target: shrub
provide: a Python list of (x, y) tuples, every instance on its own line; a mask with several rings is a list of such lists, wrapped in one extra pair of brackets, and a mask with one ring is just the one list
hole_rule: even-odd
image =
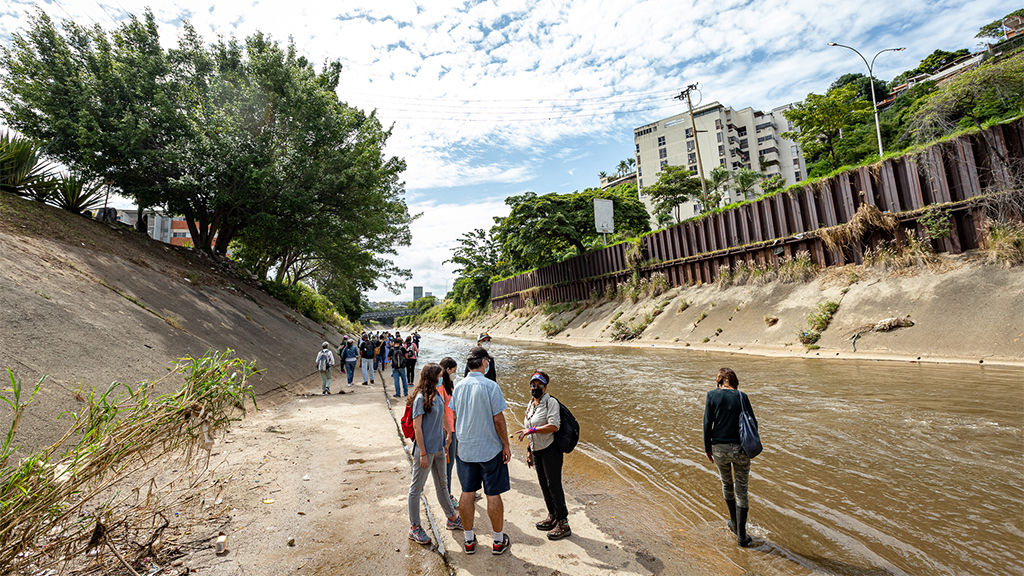
[(353, 323), (339, 314), (331, 301), (304, 284), (300, 283), (293, 284), (285, 282), (265, 281), (263, 285), (267, 292), (304, 316), (318, 323), (335, 325), (342, 333), (357, 333), (361, 332), (361, 326)]
[(807, 320), (810, 327), (813, 331), (821, 332), (827, 329), (835, 313), (839, 307), (839, 301), (826, 301), (819, 304), (816, 310), (807, 316)]
[(651, 275), (650, 284), (650, 291), (652, 296), (656, 296), (661, 294), (668, 290), (669, 284), (667, 277), (663, 272), (657, 272)]
[(918, 218), (918, 222), (922, 225), (928, 238), (934, 240), (940, 239), (948, 237), (953, 227), (951, 215), (948, 209), (934, 208), (927, 211)]
[(811, 345), (817, 342), (820, 338), (821, 334), (816, 331), (811, 330), (809, 331), (802, 331), (797, 334), (797, 338), (802, 344), (807, 345)]
[(777, 278), (782, 282), (787, 283), (806, 282), (815, 276), (816, 272), (813, 262), (808, 251), (800, 251), (794, 257), (783, 259), (780, 263)]
[(683, 312), (688, 309), (689, 305), (690, 307), (690, 302), (686, 300), (683, 300), (680, 304), (678, 311), (679, 313)]
[(779, 321), (778, 317), (768, 314), (764, 315), (764, 321), (766, 325), (770, 327), (775, 325)]
[(1008, 267), (1024, 264), (1024, 223), (1008, 222), (1000, 222), (989, 220), (985, 226), (986, 248), (990, 262), (995, 263)]

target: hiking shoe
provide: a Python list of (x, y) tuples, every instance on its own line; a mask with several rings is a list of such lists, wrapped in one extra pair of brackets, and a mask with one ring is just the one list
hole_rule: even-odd
[(398, 398), (402, 397), (398, 394), (394, 394), (396, 395), (393, 395), (393, 397)]
[(501, 543), (493, 543), (492, 554), (495, 555), (501, 555), (511, 547), (510, 540), (507, 534), (505, 534)]
[(558, 540), (570, 536), (572, 532), (567, 520), (559, 520), (555, 528), (547, 533), (547, 538), (550, 540)]
[[(370, 384), (374, 384), (376, 383), (372, 380), (371, 379)], [(366, 384), (365, 382), (364, 385)]]
[(411, 526), (409, 533), (409, 539), (414, 541), (422, 545), (430, 545), (432, 542), (431, 538), (425, 533), (421, 526)]
[(538, 530), (545, 531), (550, 531), (555, 528), (557, 524), (557, 520), (553, 514), (549, 514), (545, 519), (541, 521), (536, 523), (535, 526)]
[(322, 390), (322, 395), (326, 395), (330, 394), (330, 392), (326, 390), (324, 390), (323, 392)]
[(455, 521), (449, 520), (446, 521), (446, 528), (449, 530), (464, 530), (462, 522), (461, 517), (456, 517)]
[(353, 383), (348, 383), (348, 387), (352, 387), (353, 385)]
[(466, 554), (470, 555), (475, 554), (477, 542), (477, 540), (475, 536), (472, 541), (468, 542), (464, 542), (464, 549)]

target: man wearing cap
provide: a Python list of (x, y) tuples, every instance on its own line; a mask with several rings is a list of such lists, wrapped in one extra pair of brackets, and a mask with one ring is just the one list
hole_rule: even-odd
[(326, 395), (330, 394), (330, 388), (332, 381), (332, 368), (334, 364), (334, 356), (327, 341), (323, 342), (321, 351), (317, 354), (316, 362), (317, 368), (320, 374), (322, 383), (322, 395)]
[(487, 510), (494, 534), (492, 554), (503, 554), (510, 546), (509, 536), (503, 533), (503, 505), (501, 494), (510, 489), (508, 462), (511, 455), (505, 417), (506, 402), (496, 382), (484, 376), (491, 361), (485, 349), (479, 346), (472, 349), (467, 360), (468, 375), (455, 385), (449, 405), (454, 414), (455, 431), (459, 442), (455, 461), (463, 490), (459, 502), (460, 514), (463, 520), (466, 554), (475, 554), (477, 542), (474, 531), (474, 493), (483, 486), (487, 504)]
[[(482, 348), (487, 356), (489, 362), (486, 370), (485, 377), (495, 382), (496, 382), (496, 370), (495, 361), (488, 351), (491, 338), (487, 332), (484, 332), (479, 335), (477, 343), (477, 347)], [(468, 376), (470, 369), (468, 365), (464, 374)]]

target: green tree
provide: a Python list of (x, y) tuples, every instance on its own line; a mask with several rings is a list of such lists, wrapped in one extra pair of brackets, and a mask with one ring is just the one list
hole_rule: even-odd
[(677, 223), (681, 221), (680, 206), (685, 203), (701, 199), (702, 191), (700, 179), (684, 166), (674, 166), (670, 165), (663, 168), (659, 175), (658, 181), (652, 186), (645, 188), (645, 192), (652, 198), (653, 203), (652, 207), (655, 214), (671, 214)]
[[(870, 86), (872, 85), (871, 78), (861, 73), (849, 73), (841, 76), (832, 83), (830, 90), (836, 89), (851, 84), (856, 85), (858, 90), (856, 97), (867, 102), (872, 102), (872, 97)], [(875, 78), (873, 83), (874, 87), (874, 95), (875, 101), (880, 103), (888, 98), (890, 94), (888, 83), (879, 79)]]
[(796, 104), (793, 109), (784, 112), (784, 116), (800, 128), (800, 132), (784, 132), (781, 137), (798, 141), (806, 157), (823, 156), (826, 163), (833, 169), (839, 166), (835, 148), (837, 141), (841, 136), (843, 130), (864, 120), (871, 115), (871, 105), (857, 98), (857, 87), (851, 83), (840, 88), (830, 90), (824, 95), (809, 93), (804, 102)]
[(771, 194), (780, 191), (786, 187), (785, 179), (781, 175), (776, 173), (766, 177), (761, 181), (760, 185), (765, 195)]
[(908, 79), (921, 74), (932, 74), (950, 63), (963, 56), (970, 54), (969, 49), (961, 49), (951, 52), (937, 49), (921, 61), (919, 65), (915, 68), (904, 72), (895, 77), (889, 84), (895, 86), (905, 83)]
[(735, 189), (744, 200), (748, 199), (754, 194), (756, 186), (764, 177), (763, 173), (747, 168), (741, 168), (734, 176)]
[(620, 236), (649, 231), (649, 216), (638, 198), (636, 184), (624, 184), (608, 190), (593, 188), (567, 194), (554, 193), (539, 195), (531, 192), (507, 198), (506, 203), (512, 209), (506, 218), (498, 218), (492, 231), (501, 248), (502, 260), (509, 265), (509, 273), (523, 271), (557, 262), (568, 256), (585, 253), (590, 242), (601, 237), (595, 230), (593, 200), (597, 198), (613, 199), (615, 231)]
[(460, 303), (473, 302), (483, 306), (490, 298), (490, 288), (493, 278), (500, 275), (503, 269), (500, 252), (500, 246), (491, 233), (483, 229), (477, 229), (462, 235), (451, 257), (448, 261), (456, 265), (455, 271), (459, 276), (453, 286), (454, 300)]
[(1005, 37), (1005, 34), (1003, 30), (1003, 21), (1012, 16), (1024, 17), (1024, 9), (1018, 9), (997, 20), (983, 26), (979, 30), (975, 37), (978, 38), (986, 38), (1001, 39)]

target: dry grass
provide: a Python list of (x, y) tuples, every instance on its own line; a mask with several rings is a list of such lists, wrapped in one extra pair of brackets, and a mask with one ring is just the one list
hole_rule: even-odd
[[(178, 375), (185, 381), (177, 391), (157, 397), (153, 392), (160, 381), (142, 384), (135, 388), (116, 382), (105, 390), (90, 392), (62, 438), (50, 446), (32, 452), (15, 465), (10, 462), (15, 450), (13, 443), (22, 414), (36, 392), (25, 399), (21, 381), (8, 369), (11, 388), (0, 398), (12, 407), (14, 416), (0, 455), (0, 572), (102, 574), (144, 571), (143, 559), (159, 553), (170, 518), (196, 509), (201, 503), (201, 491), (212, 486), (207, 468), (214, 435), (238, 417), (249, 399), (255, 405), (255, 395), (246, 380), (255, 372), (255, 365), (231, 358), (230, 351), (197, 358), (184, 358), (164, 379)], [(108, 548), (113, 557), (102, 554)]]
[(880, 211), (877, 207), (867, 204), (862, 204), (849, 222), (834, 226), (817, 230), (814, 234), (820, 238), (829, 250), (841, 250), (857, 241), (862, 239), (873, 231), (878, 230), (891, 234), (895, 232), (898, 225), (898, 221), (895, 216)]
[(1024, 264), (1024, 223), (1018, 222), (1000, 222), (990, 219), (985, 222), (984, 232), (986, 248), (990, 263), (998, 263), (1005, 267), (1011, 267)]

